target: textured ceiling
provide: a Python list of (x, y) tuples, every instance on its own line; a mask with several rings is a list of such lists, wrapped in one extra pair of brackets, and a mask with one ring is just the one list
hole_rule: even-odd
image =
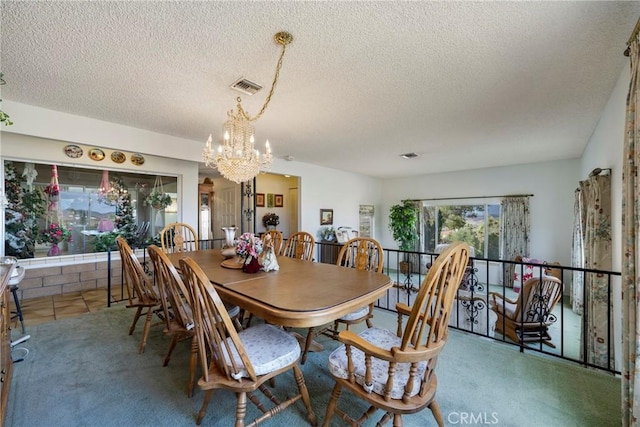
[[(575, 157), (580, 156), (628, 58), (621, 55), (640, 13), (640, 2), (78, 2), (1, 1), (1, 67), (7, 84), (1, 88), (3, 99), (179, 136), (203, 145), (210, 132), (219, 137), (227, 110), (235, 107), (236, 92), (228, 86), (242, 76), (266, 87), (251, 97), (242, 95), (244, 108), (256, 115), (269, 89), (280, 49), (271, 39), (277, 31), (288, 30), (295, 38), (288, 48), (277, 89), (263, 117), (256, 124), (256, 140), (269, 139), (277, 157), (293, 156), (299, 161), (381, 177), (393, 177)], [(414, 151), (421, 156), (408, 161), (398, 155)]]

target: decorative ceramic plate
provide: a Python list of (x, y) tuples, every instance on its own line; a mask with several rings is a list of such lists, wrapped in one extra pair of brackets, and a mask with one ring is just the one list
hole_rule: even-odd
[(221, 265), (226, 268), (233, 269), (242, 269), (243, 265), (243, 262), (237, 262), (236, 258), (232, 258), (222, 261)]
[(131, 155), (131, 162), (135, 165), (139, 166), (145, 163), (145, 159), (141, 154), (137, 153)]
[(92, 160), (97, 161), (101, 161), (105, 158), (105, 154), (103, 150), (96, 148), (92, 148), (94, 149), (89, 150), (89, 156)]
[(111, 153), (111, 160), (114, 162), (119, 164), (124, 162), (126, 159), (126, 158), (125, 154), (119, 151), (115, 151)]
[(64, 151), (67, 156), (71, 158), (78, 158), (82, 156), (83, 154), (83, 149), (80, 147), (76, 145), (70, 144), (71, 145), (67, 145), (64, 147)]

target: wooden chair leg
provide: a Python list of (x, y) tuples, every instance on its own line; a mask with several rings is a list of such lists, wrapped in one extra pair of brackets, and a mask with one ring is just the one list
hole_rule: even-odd
[[(444, 427), (444, 420), (440, 409), (438, 404), (434, 399), (428, 406), (437, 422), (439, 427)], [(394, 421), (394, 426), (395, 424), (395, 419)]]
[(135, 329), (135, 327), (139, 318), (140, 318), (142, 311), (143, 308), (142, 307), (138, 307), (135, 314), (131, 325), (129, 331), (129, 335), (132, 335)]
[(171, 355), (179, 339), (179, 335), (178, 334), (174, 334), (171, 339), (171, 341), (167, 352), (165, 357), (163, 361), (163, 366), (167, 366), (170, 360)]
[(207, 390), (204, 397), (203, 404), (198, 414), (196, 422), (197, 425), (200, 425), (206, 413), (208, 405), (213, 394), (214, 390), (210, 389), (211, 390)]
[(296, 363), (293, 367), (295, 380), (302, 398), (307, 410), (307, 418), (313, 427), (317, 425), (317, 418), (315, 413), (312, 407), (308, 390), (306, 386), (304, 378), (299, 366)]
[(150, 307), (147, 312), (143, 331), (142, 341), (140, 347), (139, 353), (144, 353), (146, 347), (146, 343), (147, 339), (150, 329), (153, 313), (152, 309)]
[(247, 399), (247, 392), (238, 392), (237, 395), (237, 400), (236, 415), (235, 426), (238, 427), (244, 426), (244, 420), (246, 415)]
[(337, 402), (341, 394), (341, 390), (342, 388), (340, 384), (336, 383), (333, 389), (330, 400), (327, 407), (323, 424), (323, 427), (329, 427), (329, 422), (334, 414), (336, 408)]
[(198, 353), (198, 347), (197, 338), (195, 335), (192, 339), (190, 360), (189, 365), (190, 374), (187, 392), (187, 395), (190, 399), (193, 395), (195, 382), (197, 363)]

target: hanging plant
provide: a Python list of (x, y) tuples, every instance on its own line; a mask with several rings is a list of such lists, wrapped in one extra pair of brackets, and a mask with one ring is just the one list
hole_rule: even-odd
[(145, 202), (147, 205), (151, 206), (155, 209), (161, 210), (164, 209), (171, 204), (172, 200), (170, 195), (162, 192), (153, 191), (147, 198)]
[(164, 192), (161, 179), (157, 175), (153, 189), (149, 195), (145, 200), (145, 205), (151, 206), (155, 209), (161, 210), (164, 209), (172, 203), (172, 199), (170, 195)]

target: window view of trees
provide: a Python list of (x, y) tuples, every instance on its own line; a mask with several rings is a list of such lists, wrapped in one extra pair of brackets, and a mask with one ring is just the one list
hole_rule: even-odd
[(500, 205), (496, 204), (451, 205), (439, 206), (429, 205), (425, 202), (423, 209), (424, 242), (426, 251), (433, 251), (438, 244), (450, 243), (456, 241), (464, 241), (475, 249), (475, 257), (495, 259), (499, 258), (499, 227)]

